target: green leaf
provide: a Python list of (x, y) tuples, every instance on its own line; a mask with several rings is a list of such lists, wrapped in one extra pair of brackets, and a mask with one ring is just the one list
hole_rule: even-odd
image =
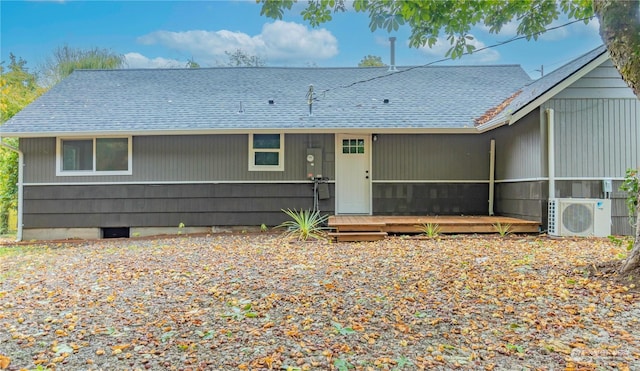
[(60, 355), (65, 353), (69, 354), (73, 353), (74, 349), (70, 346), (66, 344), (62, 343), (64, 344), (59, 344), (52, 349), (56, 352), (56, 356), (60, 356)]
[(403, 355), (396, 359), (397, 364), (396, 368), (393, 369), (398, 370), (404, 368), (404, 366), (413, 365), (413, 363), (408, 358)]
[(355, 329), (354, 331), (353, 328), (349, 327), (343, 327), (340, 323), (334, 322), (332, 322), (333, 327), (334, 327), (339, 334), (343, 335), (347, 335), (355, 333)]
[(174, 331), (170, 331), (163, 333), (161, 336), (161, 342), (163, 342), (163, 343), (168, 341), (177, 333)]
[(355, 368), (355, 366), (347, 361), (341, 358), (338, 358), (334, 360), (334, 366), (340, 371), (348, 371), (346, 370), (351, 369)]
[(196, 330), (195, 333), (204, 340), (209, 340), (213, 338), (214, 336), (214, 335), (213, 331), (209, 330), (205, 332), (199, 331), (201, 330)]

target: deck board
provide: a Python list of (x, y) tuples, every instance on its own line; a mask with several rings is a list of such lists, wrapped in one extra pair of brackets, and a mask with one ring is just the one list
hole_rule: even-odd
[(495, 226), (498, 222), (503, 226), (510, 225), (510, 233), (539, 233), (540, 222), (500, 216), (385, 216), (353, 215), (334, 215), (329, 217), (328, 226), (338, 232), (359, 232), (372, 231), (392, 233), (420, 233), (420, 226), (424, 224), (438, 224), (441, 233), (497, 233)]

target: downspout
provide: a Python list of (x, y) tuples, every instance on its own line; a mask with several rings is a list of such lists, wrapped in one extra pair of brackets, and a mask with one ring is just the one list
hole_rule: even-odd
[(489, 183), (489, 209), (488, 207), (489, 216), (494, 216), (494, 200), (495, 178), (495, 139), (491, 139), (490, 144), (490, 160)]
[(548, 132), (548, 192), (548, 196), (549, 200), (555, 198), (555, 159), (554, 136), (554, 129), (555, 125), (554, 120), (554, 110), (551, 108), (547, 108), (545, 112), (547, 116)]
[(23, 153), (19, 149), (5, 143), (0, 136), (0, 146), (17, 153), (19, 157), (18, 172), (18, 199), (17, 222), (17, 232), (16, 241), (22, 241), (23, 229), (23, 171), (24, 157)]

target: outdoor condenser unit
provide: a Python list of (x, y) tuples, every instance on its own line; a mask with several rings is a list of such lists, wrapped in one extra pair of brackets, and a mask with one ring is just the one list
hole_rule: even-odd
[(611, 234), (611, 199), (587, 199), (565, 198), (549, 199), (548, 216), (548, 234), (555, 236), (565, 236), (606, 237)]

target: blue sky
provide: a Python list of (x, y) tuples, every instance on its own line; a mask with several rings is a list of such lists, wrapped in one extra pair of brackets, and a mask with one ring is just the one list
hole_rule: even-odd
[[(443, 58), (448, 46), (446, 42), (438, 43), (434, 49), (408, 47), (409, 28), (404, 28), (390, 34), (385, 31), (370, 32), (366, 14), (351, 11), (334, 15), (334, 20), (317, 28), (312, 28), (301, 19), (299, 4), (280, 21), (260, 16), (260, 7), (254, 0), (240, 1), (12, 1), (0, 0), (1, 23), (0, 54), (2, 61), (8, 61), (9, 52), (26, 60), (31, 71), (37, 71), (57, 47), (65, 45), (76, 48), (105, 48), (124, 55), (130, 68), (183, 67), (190, 58), (204, 67), (222, 66), (229, 60), (224, 51), (232, 52), (239, 48), (251, 55), (256, 55), (266, 61), (267, 66), (298, 66), (347, 67), (356, 66), (365, 55), (381, 56), (385, 63), (389, 63), (389, 36), (396, 36), (396, 64), (400, 66), (425, 64)], [(533, 41), (521, 40), (456, 60), (438, 64), (519, 64), (534, 78), (538, 78), (541, 65), (547, 73), (602, 44), (596, 20), (586, 25), (579, 23), (550, 32)], [(507, 40), (514, 36), (514, 25), (508, 25), (500, 35), (492, 35), (480, 26), (472, 31), (477, 46), (481, 47)], [(564, 24), (566, 20), (559, 19), (554, 25)]]

